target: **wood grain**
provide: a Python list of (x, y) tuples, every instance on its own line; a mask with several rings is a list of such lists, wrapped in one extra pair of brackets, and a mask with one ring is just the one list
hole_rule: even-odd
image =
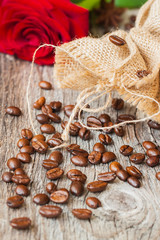
[[(0, 194), (0, 226), (1, 240), (17, 240), (21, 239), (30, 240), (62, 240), (81, 240), (113, 239), (132, 240), (155, 240), (160, 239), (160, 229), (159, 225), (160, 221), (160, 183), (155, 177), (156, 170), (158, 172), (160, 167), (150, 168), (143, 164), (137, 167), (143, 172), (142, 188), (136, 190), (126, 183), (122, 182), (117, 179), (113, 184), (108, 184), (106, 191), (96, 195), (102, 202), (102, 208), (93, 211), (93, 216), (90, 221), (86, 221), (75, 219), (72, 215), (71, 211), (73, 208), (86, 207), (85, 201), (86, 197), (95, 195), (90, 193), (86, 190), (82, 197), (79, 198), (71, 196), (68, 204), (63, 206), (63, 213), (61, 217), (57, 219), (46, 219), (38, 214), (39, 207), (32, 203), (32, 198), (36, 193), (45, 192), (45, 186), (48, 181), (45, 174), (46, 172), (41, 165), (43, 159), (47, 158), (48, 154), (44, 155), (32, 155), (32, 162), (23, 166), (25, 170), (31, 179), (31, 195), (25, 199), (25, 203), (23, 207), (17, 210), (9, 209), (6, 205), (6, 199), (10, 196), (14, 195), (15, 185), (0, 182), (1, 189)], [(30, 123), (28, 117), (26, 98), (26, 89), (30, 67), (30, 63), (17, 60), (11, 57), (1, 54), (0, 57), (0, 97), (1, 111), (0, 125), (1, 129), (0, 134), (1, 159), (0, 164), (0, 171), (1, 175), (7, 168), (6, 163), (7, 159), (16, 155), (18, 151), (16, 144), (20, 136), (20, 132), (22, 128), (30, 128)], [(149, 140), (154, 141), (158, 146), (160, 143), (160, 131), (150, 130), (146, 123), (141, 123), (136, 125), (129, 125), (125, 127), (126, 134), (122, 139), (113, 134), (112, 136), (114, 144), (107, 147), (107, 150), (112, 151), (116, 154), (119, 162), (125, 167), (130, 164), (128, 157), (124, 157), (119, 153), (119, 149), (122, 144), (129, 144), (133, 147), (135, 152), (144, 152), (142, 145), (143, 140)], [(53, 67), (40, 67), (35, 65), (33, 78), (30, 89), (30, 105), (41, 96), (45, 96), (48, 103), (53, 100), (61, 101), (65, 104), (74, 104), (78, 95), (76, 91), (56, 89), (56, 85), (54, 90), (48, 91), (41, 90), (38, 86), (38, 82), (42, 79), (53, 82), (52, 75), (53, 71)], [(70, 161), (70, 155), (63, 149), (64, 161), (62, 164), (65, 174), (69, 169), (76, 168), (81, 170), (88, 176), (87, 183), (97, 179), (98, 173), (108, 170), (108, 165), (101, 165), (96, 166), (90, 165), (85, 168), (75, 167)], [(25, 231), (18, 231), (13, 229), (9, 226), (9, 222), (13, 217), (26, 216), (31, 217), (32, 223), (32, 229)], [(83, 148), (90, 152), (95, 142), (98, 141), (98, 132), (92, 132), (92, 139), (87, 142), (82, 141), (78, 138), (73, 137), (69, 140), (73, 143), (78, 143)], [(24, 114), (18, 118), (9, 116), (5, 114), (5, 108), (11, 105), (19, 106)], [(143, 117), (135, 108), (126, 105), (120, 113), (129, 113), (134, 115), (138, 118)], [(57, 182), (59, 188), (64, 187), (69, 189), (70, 181), (65, 176)], [(110, 113), (112, 119), (116, 120), (118, 112), (110, 108), (104, 112)], [(101, 99), (92, 105), (96, 107), (103, 103), (106, 99)], [(32, 116), (34, 120), (38, 111), (32, 109)], [(40, 132), (39, 125), (35, 120), (34, 124), (37, 131)], [(60, 125), (55, 124), (56, 129), (61, 131)], [(64, 119), (63, 111), (59, 114)], [(85, 120), (87, 114), (83, 114)]]

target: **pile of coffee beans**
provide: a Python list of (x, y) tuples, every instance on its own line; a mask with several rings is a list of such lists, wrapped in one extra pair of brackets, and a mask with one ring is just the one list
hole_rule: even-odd
[[(10, 171), (3, 173), (2, 180), (7, 183), (12, 183), (16, 184), (15, 195), (8, 198), (6, 202), (7, 206), (11, 208), (19, 208), (23, 206), (26, 197), (30, 195), (29, 185), (31, 180), (23, 170), (23, 164), (29, 164), (32, 160), (32, 155), (36, 152), (43, 154), (47, 153), (48, 149), (59, 146), (63, 143), (60, 132), (56, 132), (55, 124), (61, 123), (62, 130), (66, 127), (67, 121), (63, 122), (58, 114), (62, 109), (62, 103), (58, 101), (54, 101), (47, 104), (44, 96), (34, 102), (33, 106), (36, 110), (42, 112), (37, 114), (36, 119), (40, 124), (40, 134), (34, 136), (30, 129), (22, 129), (20, 138), (17, 143), (17, 147), (19, 148), (19, 152), (16, 156), (12, 156), (7, 162), (7, 166)], [(119, 137), (123, 137), (125, 133), (123, 126), (113, 129), (101, 131), (99, 135), (99, 141), (93, 145), (92, 152), (88, 153), (85, 149), (83, 149), (77, 144), (70, 144), (65, 148), (71, 155), (71, 162), (76, 166), (82, 168), (90, 165), (109, 164), (110, 171), (104, 172), (98, 174), (97, 180), (88, 183), (86, 187), (89, 192), (95, 193), (104, 191), (109, 183), (113, 183), (117, 177), (121, 181), (128, 182), (132, 187), (139, 188), (141, 184), (142, 173), (137, 167), (130, 165), (125, 168), (117, 161), (116, 153), (106, 150), (106, 146), (114, 144), (110, 134), (114, 133)], [(50, 153), (49, 157), (43, 160), (42, 165), (46, 172), (46, 177), (49, 181), (45, 187), (47, 194), (43, 193), (38, 193), (33, 197), (33, 201), (36, 205), (40, 205), (39, 212), (40, 215), (47, 218), (58, 218), (63, 212), (62, 207), (54, 205), (49, 205), (50, 201), (57, 204), (67, 204), (71, 195), (78, 197), (82, 196), (85, 188), (87, 177), (83, 172), (77, 169), (70, 169), (66, 174), (61, 166), (63, 160), (63, 156), (61, 152), (57, 150)], [(129, 145), (122, 145), (119, 150), (121, 154), (130, 160), (130, 162), (137, 165), (145, 162), (149, 167), (153, 167), (159, 165), (160, 153), (160, 147), (156, 146), (153, 142), (148, 141), (144, 141), (143, 146), (148, 157), (145, 161), (145, 154), (134, 152), (134, 149)], [(87, 126), (97, 128), (102, 127), (113, 126), (114, 124), (109, 115), (103, 112), (99, 117), (91, 116), (87, 117)], [(76, 121), (70, 125), (70, 135), (79, 137), (85, 141), (91, 139), (91, 132), (86, 128), (82, 127), (80, 123)], [(31, 221), (27, 216), (11, 219), (10, 224), (15, 229), (27, 229), (31, 226)], [(92, 215), (92, 211), (86, 208), (80, 209), (73, 209), (72, 213), (76, 218), (85, 220), (90, 219)], [(64, 173), (71, 182), (70, 189), (63, 188), (59, 188), (53, 181), (64, 177)], [(85, 204), (90, 208), (95, 209), (102, 206), (101, 201), (96, 197), (88, 197)], [(112, 101), (112, 108), (118, 111), (124, 108), (124, 101), (115, 97)], [(6, 109), (6, 113), (15, 116), (20, 116), (22, 112), (19, 108), (11, 106)], [(119, 115), (115, 123), (134, 120), (135, 116), (124, 114)], [(75, 106), (76, 105), (67, 105), (63, 107), (64, 113), (69, 118)], [(38, 85), (43, 89), (49, 90), (53, 87), (49, 82), (41, 81)], [(148, 124), (151, 128), (160, 129), (160, 124), (149, 120)], [(53, 134), (48, 140), (43, 134)], [(160, 181), (160, 172), (158, 172), (155, 177)], [(117, 44), (117, 39), (113, 38), (111, 40)], [(79, 116), (76, 114), (75, 119)]]

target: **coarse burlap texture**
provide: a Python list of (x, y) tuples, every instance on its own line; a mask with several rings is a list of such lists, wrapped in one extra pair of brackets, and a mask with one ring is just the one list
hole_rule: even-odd
[[(159, 110), (157, 104), (153, 101), (149, 99), (131, 94), (130, 91), (140, 95), (144, 95), (154, 99), (160, 102), (159, 83), (160, 55), (160, 0), (149, 0), (139, 11), (135, 27), (128, 33), (122, 30), (115, 31), (100, 38), (85, 37), (62, 45), (60, 48), (56, 48), (55, 64), (54, 69), (54, 78), (56, 83), (62, 88), (69, 88), (78, 90), (82, 90), (94, 86), (101, 86), (102, 89), (110, 87), (114, 90), (117, 90), (123, 99), (145, 113), (149, 116), (151, 116)], [(109, 36), (114, 34), (122, 38), (127, 42), (124, 46), (116, 46), (109, 40)], [(138, 78), (137, 73), (138, 70), (146, 70), (150, 72), (150, 74), (142, 79)], [(153, 120), (160, 122), (160, 114), (156, 115)]]

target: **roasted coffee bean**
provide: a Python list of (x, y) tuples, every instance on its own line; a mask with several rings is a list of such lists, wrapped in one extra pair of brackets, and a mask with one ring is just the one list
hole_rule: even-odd
[(8, 198), (6, 204), (7, 202), (8, 207), (13, 208), (20, 208), (24, 202), (24, 201), (23, 197), (19, 196), (13, 196)]
[(137, 72), (137, 77), (141, 79), (142, 78), (147, 76), (151, 73), (149, 71), (145, 70), (140, 70), (138, 71)]
[(34, 153), (34, 148), (31, 146), (25, 146), (21, 148), (20, 151), (21, 153), (25, 153), (32, 154)]
[(84, 140), (89, 140), (90, 138), (90, 130), (89, 130), (84, 127), (82, 127), (79, 131), (79, 137)]
[(58, 132), (57, 132), (51, 137), (61, 139), (61, 136), (62, 134)]
[(160, 172), (158, 172), (156, 173), (156, 177), (160, 182)]
[(80, 146), (76, 144), (70, 144), (72, 145), (68, 145), (66, 149), (67, 149), (68, 152), (71, 152), (76, 149), (80, 149)]
[(83, 193), (84, 189), (84, 185), (79, 181), (73, 181), (70, 186), (70, 190), (71, 194), (77, 196), (81, 196)]
[(144, 141), (143, 144), (143, 146), (146, 150), (156, 148), (156, 146), (153, 142), (149, 141)]
[(145, 158), (145, 155), (141, 153), (134, 153), (136, 154), (132, 154), (130, 157), (130, 161), (134, 163), (135, 164), (142, 164), (140, 163), (144, 162)]
[(52, 138), (47, 140), (47, 143), (51, 148), (56, 146), (60, 146), (63, 142), (64, 141), (60, 138), (54, 137), (54, 136), (53, 134)]
[(142, 173), (134, 166), (130, 166), (126, 167), (126, 169), (130, 176), (132, 176), (138, 178), (138, 179), (142, 177)]
[(106, 123), (111, 122), (111, 119), (109, 115), (107, 114), (101, 114), (98, 118), (101, 122), (102, 124)]
[(112, 108), (116, 109), (114, 110), (119, 110), (123, 109), (124, 105), (124, 101), (122, 99), (114, 98), (112, 101)]
[(149, 127), (157, 130), (160, 130), (160, 124), (154, 121), (150, 120), (148, 122)]
[(72, 169), (67, 172), (67, 177), (72, 181), (79, 181), (83, 183), (84, 184), (87, 178), (88, 177), (79, 170), (77, 169)]
[(18, 185), (15, 190), (16, 194), (22, 196), (28, 196), (30, 193), (29, 189), (24, 185)]
[(109, 135), (105, 134), (104, 136), (104, 134), (100, 134), (99, 137), (99, 139), (101, 142), (102, 143), (105, 145), (108, 145), (112, 143), (112, 139)]
[(17, 145), (20, 149), (21, 148), (25, 146), (29, 146), (30, 143), (29, 140), (22, 138), (23, 139), (19, 139), (18, 143), (17, 141)]
[(89, 116), (87, 119), (87, 126), (91, 127), (96, 128), (102, 127), (102, 125), (101, 121), (97, 118), (93, 116)]
[(89, 220), (91, 218), (92, 212), (90, 210), (86, 209), (74, 209), (73, 208), (72, 213), (76, 218), (84, 220)]
[(120, 147), (120, 153), (125, 156), (128, 156), (132, 154), (133, 150), (133, 148), (128, 145), (124, 145)]
[(61, 118), (55, 113), (49, 113), (48, 115), (51, 120), (55, 123), (60, 123), (61, 122)]
[(139, 180), (135, 177), (132, 176), (128, 178), (127, 181), (130, 185), (136, 188), (139, 188), (140, 186), (141, 185)]
[(28, 185), (30, 183), (30, 179), (27, 175), (23, 174), (15, 174), (17, 175), (13, 175), (12, 180), (12, 181), (18, 185), (22, 185), (20, 184), (24, 185)]
[(31, 220), (27, 217), (22, 217), (20, 218), (15, 218), (10, 221), (10, 225), (14, 228), (18, 230), (24, 230), (29, 228), (31, 224)]
[(88, 159), (87, 158), (82, 156), (77, 155), (75, 157), (74, 155), (71, 159), (71, 161), (74, 165), (78, 166), (85, 167), (88, 165)]
[[(75, 106), (76, 105), (67, 105), (65, 106), (64, 107), (64, 112), (67, 117), (70, 117)], [(77, 119), (78, 119), (78, 112), (76, 113), (74, 118)]]
[(21, 132), (22, 139), (23, 138), (30, 140), (33, 138), (33, 132), (32, 134), (31, 130), (27, 129), (22, 129)]
[(102, 154), (99, 152), (93, 151), (89, 154), (88, 159), (91, 164), (95, 164), (95, 165), (100, 163), (101, 162)]
[(64, 189), (60, 189), (58, 190), (53, 192), (50, 197), (50, 200), (56, 203), (62, 203), (62, 204), (67, 202), (69, 198), (69, 193), (67, 189), (63, 188)]
[(25, 171), (21, 168), (17, 168), (16, 170), (15, 168), (14, 174), (16, 175), (21, 174), (25, 174)]
[[(79, 127), (78, 127), (74, 124), (72, 123), (70, 124), (70, 128), (69, 132), (71, 136), (78, 136), (79, 131)], [(66, 129), (65, 128), (68, 122), (66, 121), (62, 122), (61, 125), (62, 129)]]
[(88, 156), (88, 152), (86, 150), (82, 149), (78, 148), (80, 149), (75, 149), (70, 153), (75, 156), (76, 155), (77, 156), (81, 156), (87, 158)]
[(39, 87), (46, 90), (51, 90), (52, 88), (52, 84), (50, 82), (46, 81), (40, 81), (39, 83)]
[(19, 159), (15, 158), (10, 158), (9, 160), (8, 158), (7, 165), (10, 170), (14, 170), (21, 167), (21, 163)]
[(86, 204), (91, 208), (96, 209), (100, 207), (101, 207), (101, 203), (99, 199), (95, 197), (88, 197), (86, 200)]
[(82, 127), (82, 125), (78, 122), (74, 122), (74, 123), (80, 130)]
[(51, 109), (50, 105), (43, 105), (41, 109), (43, 114), (48, 115), (52, 113), (52, 107)]
[(47, 183), (46, 187), (46, 191), (50, 194), (57, 190), (57, 186), (54, 184), (56, 183), (50, 182), (48, 183)]
[(123, 169), (116, 171), (116, 175), (120, 180), (125, 181), (128, 179), (129, 175), (127, 171)]
[(160, 153), (158, 149), (152, 148), (154, 149), (150, 148), (152, 149), (148, 149), (146, 152), (146, 153), (149, 157), (160, 156)]
[(117, 120), (118, 120), (119, 123), (127, 121), (131, 121), (135, 120), (135, 117), (133, 115), (127, 114), (122, 114), (124, 115), (119, 115)]
[(46, 153), (48, 149), (48, 146), (46, 142), (42, 140), (36, 140), (38, 141), (33, 141), (32, 144), (33, 149), (34, 148), (36, 152), (38, 152), (42, 154)]
[(6, 113), (13, 116), (20, 116), (21, 115), (21, 111), (18, 107), (12, 106), (8, 107), (7, 106)]
[(111, 171), (116, 173), (118, 171), (122, 169), (123, 169), (120, 163), (115, 161), (111, 163), (109, 167)]
[(36, 194), (33, 199), (33, 202), (38, 205), (43, 205), (47, 204), (50, 200), (48, 196), (45, 194), (39, 193), (41, 194)]
[(44, 159), (46, 160), (43, 160), (42, 166), (46, 169), (49, 170), (55, 168), (57, 168), (59, 164), (58, 161), (48, 159)]
[(41, 124), (44, 124), (49, 123), (50, 117), (49, 119), (48, 115), (43, 114), (39, 114), (36, 116), (36, 120)]
[(52, 103), (51, 101), (49, 105), (51, 106), (53, 112), (59, 112), (61, 110), (62, 104), (61, 102), (57, 101), (53, 101)]
[(2, 180), (7, 183), (12, 182), (13, 173), (9, 172), (4, 172), (2, 176)]
[(134, 26), (134, 25), (130, 23), (126, 23), (125, 25), (125, 29), (126, 31), (130, 31)]
[[(113, 125), (113, 123), (111, 122), (107, 122), (109, 123), (104, 123), (103, 126), (104, 128), (107, 127), (112, 127)], [(113, 132), (113, 128), (110, 129), (103, 129), (103, 133), (104, 132), (108, 134)]]
[(116, 155), (112, 152), (105, 152), (104, 154), (103, 152), (102, 159), (102, 163), (108, 163), (115, 160), (116, 159)]
[(116, 174), (113, 172), (106, 172), (102, 173), (99, 173), (98, 175), (98, 179), (99, 181), (110, 182), (114, 181), (116, 177)]
[(111, 35), (110, 34), (109, 39), (114, 45), (118, 46), (122, 46), (126, 44), (126, 41), (118, 36), (116, 35)]
[(43, 105), (44, 105), (46, 100), (45, 97), (40, 97), (35, 103), (34, 101), (33, 107), (38, 110), (40, 110)]
[(136, 19), (136, 16), (135, 15), (131, 15), (130, 17), (130, 21), (133, 23), (135, 23)]
[(155, 156), (151, 157), (150, 157), (147, 159), (146, 160), (147, 165), (151, 167), (155, 167), (155, 166), (159, 165), (159, 157)]
[(114, 128), (114, 132), (117, 136), (122, 137), (124, 136), (124, 130), (122, 126), (121, 126)]
[(49, 124), (45, 124), (41, 125), (40, 129), (42, 133), (51, 134), (53, 134), (55, 131), (55, 129), (53, 125)]
[(57, 167), (58, 168), (54, 168), (47, 171), (46, 175), (48, 179), (55, 180), (61, 178), (61, 177), (64, 173), (65, 172), (61, 169)]
[(103, 153), (106, 151), (104, 145), (101, 143), (97, 143), (93, 146), (93, 150), (98, 152)]
[(61, 164), (63, 160), (63, 156), (61, 152), (59, 151), (54, 151), (49, 155), (49, 159), (55, 161), (59, 162), (57, 163), (60, 164)]
[(56, 218), (60, 216), (62, 212), (62, 209), (60, 207), (51, 205), (48, 205), (40, 207), (39, 212), (43, 217), (50, 218)]
[(17, 160), (18, 159), (23, 163), (30, 163), (31, 162), (31, 158), (30, 154), (26, 153), (18, 153), (16, 156)]
[(104, 191), (107, 185), (107, 183), (102, 181), (93, 181), (95, 182), (91, 182), (87, 185), (87, 189), (91, 192), (95, 192), (93, 193), (98, 192)]
[(32, 143), (38, 141), (38, 140), (45, 141), (46, 138), (45, 137), (43, 134), (37, 134), (39, 135), (35, 135), (32, 139), (31, 141)]

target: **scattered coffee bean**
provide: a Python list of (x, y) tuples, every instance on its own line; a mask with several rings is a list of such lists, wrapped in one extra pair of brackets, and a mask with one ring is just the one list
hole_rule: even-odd
[(16, 194), (22, 196), (28, 196), (30, 193), (29, 189), (24, 185), (18, 185), (15, 190)]
[(150, 120), (148, 122), (149, 127), (157, 130), (160, 130), (160, 124), (154, 121)]
[(81, 196), (83, 193), (84, 189), (84, 185), (79, 181), (74, 181), (71, 183), (70, 190), (71, 194), (77, 196)]
[(30, 154), (26, 153), (18, 153), (16, 156), (17, 160), (18, 159), (23, 163), (30, 163), (31, 162), (31, 158)]
[(115, 161), (111, 163), (109, 167), (111, 171), (116, 173), (118, 171), (122, 169), (123, 169), (120, 163)]
[(105, 134), (104, 136), (104, 134), (100, 134), (99, 137), (99, 139), (101, 142), (102, 143), (105, 145), (108, 145), (112, 143), (112, 139), (109, 135)]
[(102, 163), (108, 163), (115, 160), (116, 159), (116, 155), (112, 152), (105, 152), (104, 154), (103, 152), (102, 159)]
[(54, 151), (49, 155), (49, 159), (55, 161), (59, 162), (57, 163), (60, 164), (61, 164), (63, 160), (63, 156), (61, 152), (59, 151)]
[(101, 162), (102, 154), (99, 152), (93, 151), (89, 154), (88, 159), (91, 164), (95, 164), (95, 165), (100, 163)]
[(126, 44), (126, 41), (118, 36), (116, 35), (111, 35), (110, 34), (109, 39), (114, 45), (118, 46), (122, 46)]
[(7, 165), (10, 170), (14, 170), (21, 167), (21, 163), (19, 159), (15, 158), (10, 158), (9, 160), (8, 158)]
[(24, 201), (23, 197), (19, 196), (13, 196), (8, 198), (6, 204), (7, 202), (8, 207), (13, 208), (20, 208), (24, 202)]
[(126, 169), (130, 176), (132, 176), (138, 178), (138, 179), (142, 177), (142, 173), (139, 171), (141, 170), (139, 170), (134, 166), (129, 166), (127, 167), (126, 168)]
[(48, 179), (55, 180), (61, 178), (61, 177), (64, 173), (65, 172), (61, 169), (57, 167), (58, 168), (54, 168), (47, 171), (46, 175)]
[(86, 204), (91, 208), (96, 209), (100, 207), (101, 207), (101, 203), (99, 199), (95, 197), (88, 197), (86, 200)]
[(147, 165), (151, 167), (155, 167), (155, 166), (159, 165), (159, 157), (155, 156), (151, 157), (150, 157), (147, 159), (146, 160)]
[(12, 182), (13, 173), (9, 172), (4, 172), (2, 176), (2, 180), (7, 183)]
[(46, 142), (42, 140), (37, 140), (32, 142), (32, 146), (35, 150), (35, 151), (40, 153), (43, 154), (47, 152), (48, 148), (48, 146)]
[(55, 131), (55, 129), (53, 125), (49, 124), (43, 124), (43, 126), (42, 124), (40, 128), (41, 132), (48, 134), (53, 134)]
[(133, 150), (133, 148), (128, 145), (124, 145), (120, 147), (120, 153), (125, 156), (128, 156), (132, 154)]
[(128, 178), (127, 181), (130, 185), (136, 188), (139, 188), (140, 186), (141, 185), (139, 180), (135, 177), (132, 176)]
[(87, 158), (82, 156), (77, 155), (75, 157), (74, 155), (71, 159), (71, 161), (74, 165), (78, 166), (85, 167), (88, 165), (88, 159)]
[(32, 154), (34, 153), (34, 148), (31, 146), (25, 146), (21, 148), (20, 151), (21, 153), (25, 153)]
[(156, 173), (156, 177), (160, 182), (160, 172), (158, 172)]
[(74, 122), (74, 123), (80, 130), (82, 127), (82, 125), (78, 122)]
[(119, 169), (121, 170), (116, 171), (116, 175), (120, 180), (125, 181), (128, 179), (129, 175), (127, 171), (123, 169)]
[(119, 110), (123, 109), (124, 105), (124, 101), (122, 99), (114, 98), (112, 101), (112, 108), (116, 109), (114, 110)]
[(135, 23), (136, 19), (136, 16), (135, 15), (131, 15), (130, 17), (130, 21), (133, 23)]
[(69, 193), (67, 189), (63, 188), (64, 189), (60, 189), (58, 190), (53, 192), (50, 197), (50, 200), (56, 203), (62, 203), (62, 204), (67, 202), (69, 198)]
[(57, 190), (57, 187), (55, 183), (51, 182), (50, 182), (48, 183), (47, 183), (46, 187), (46, 191), (50, 194)]
[(152, 149), (148, 149), (146, 152), (146, 153), (149, 157), (160, 156), (160, 153), (158, 149), (152, 148), (154, 149), (150, 148)]
[(59, 112), (61, 110), (62, 104), (61, 102), (57, 101), (53, 101), (52, 103), (51, 101), (49, 105), (51, 106), (53, 112)]
[(117, 136), (122, 137), (123, 137), (125, 132), (124, 131), (123, 127), (121, 126), (114, 128), (114, 131)]
[[(70, 128), (69, 132), (71, 136), (78, 136), (79, 131), (79, 127), (78, 127), (73, 123), (70, 124)], [(62, 129), (66, 129), (65, 128), (68, 122), (66, 121), (64, 122), (62, 122), (61, 127), (62, 125)]]
[(18, 143), (17, 141), (17, 146), (20, 148), (25, 147), (23, 146), (28, 146), (30, 144), (29, 140), (22, 138), (23, 139), (19, 139)]
[(46, 138), (45, 137), (43, 134), (37, 134), (39, 135), (35, 135), (32, 139), (31, 141), (32, 143), (40, 140), (43, 141), (45, 141)]
[(43, 105), (44, 105), (46, 100), (45, 101), (45, 97), (40, 97), (35, 103), (34, 101), (33, 107), (38, 110), (40, 110)]
[(142, 164), (140, 163), (144, 162), (145, 158), (145, 155), (141, 153), (134, 153), (136, 154), (132, 154), (130, 157), (130, 161), (134, 163), (135, 164)]
[(91, 182), (87, 185), (87, 189), (91, 192), (95, 192), (93, 193), (98, 192), (104, 191), (107, 185), (107, 183), (102, 181), (93, 181), (95, 182)]
[(67, 149), (68, 152), (72, 153), (72, 151), (74, 151), (76, 149), (80, 149), (80, 146), (76, 144), (72, 144), (68, 145), (66, 149)]
[(103, 154), (106, 150), (105, 149), (104, 145), (101, 143), (97, 143), (93, 146), (93, 150), (99, 152)]
[[(76, 105), (67, 105), (65, 106), (64, 107), (64, 112), (67, 117), (70, 117), (75, 106)], [(76, 118), (77, 118), (77, 117), (76, 116)]]
[(44, 159), (42, 165), (45, 169), (49, 170), (55, 168), (57, 168), (59, 164), (58, 161), (53, 160), (49, 159), (45, 159), (45, 161)]
[(49, 113), (48, 115), (51, 120), (55, 123), (60, 123), (61, 122), (61, 118), (55, 113)]
[(27, 175), (23, 174), (15, 174), (17, 175), (13, 175), (12, 180), (12, 181), (18, 185), (22, 185), (20, 184), (24, 185), (28, 185), (30, 183), (30, 179)]
[(25, 174), (25, 171), (21, 168), (17, 168), (16, 170), (15, 168), (14, 174), (16, 175), (21, 174)]
[(75, 155), (78, 156), (82, 156), (86, 158), (88, 157), (88, 152), (86, 150), (82, 149), (78, 148), (80, 149), (75, 149), (70, 153), (75, 156)]
[(54, 134), (51, 139), (49, 139), (48, 138), (47, 143), (51, 148), (56, 146), (60, 146), (63, 142), (64, 141), (60, 138), (55, 137), (53, 136), (57, 134)]
[(117, 175), (113, 172), (105, 172), (103, 173), (99, 173), (98, 175), (98, 179), (99, 181), (108, 182), (113, 182), (115, 180), (116, 176)]
[(48, 115), (54, 112), (52, 112), (52, 107), (51, 109), (50, 105), (43, 105), (41, 109), (43, 114)]
[(8, 107), (7, 106), (6, 113), (13, 116), (20, 116), (21, 115), (21, 111), (18, 107), (12, 106)]
[(46, 90), (51, 90), (52, 88), (52, 84), (50, 82), (46, 81), (40, 81), (39, 83), (39, 87)]
[(84, 184), (87, 178), (88, 177), (79, 170), (77, 169), (72, 169), (67, 172), (67, 177), (72, 181), (79, 181), (83, 183)]
[(15, 218), (10, 221), (10, 225), (14, 228), (18, 230), (24, 230), (29, 228), (31, 224), (31, 220), (27, 217), (22, 217), (20, 218)]
[(127, 121), (131, 121), (135, 120), (135, 117), (133, 115), (127, 114), (122, 114), (124, 115), (119, 115), (117, 120), (118, 120), (119, 123)]
[(26, 129), (22, 129), (21, 132), (22, 139), (23, 138), (30, 140), (32, 139), (33, 135), (34, 134), (30, 131), (32, 130)]
[(101, 121), (97, 118), (93, 116), (89, 116), (87, 119), (87, 126), (91, 127), (96, 128), (102, 127), (102, 125)]
[(49, 198), (46, 194), (39, 193), (41, 194), (36, 194), (33, 199), (33, 202), (38, 205), (44, 205), (48, 203), (50, 199)]
[[(140, 79), (149, 75), (151, 73), (149, 71), (145, 70), (141, 70), (137, 71), (137, 75), (139, 79), (140, 77)], [(151, 120), (150, 119), (150, 121), (151, 121)]]
[(111, 122), (111, 119), (109, 115), (107, 114), (102, 114), (97, 118), (101, 121), (102, 125), (105, 123)]
[(153, 142), (149, 141), (144, 141), (142, 145), (143, 145), (143, 146), (146, 150), (156, 148), (156, 146)]
[(134, 25), (130, 23), (126, 23), (125, 25), (125, 29), (126, 31), (130, 31), (134, 26)]
[[(107, 122), (109, 123), (104, 123), (103, 126), (104, 128), (108, 127), (106, 128), (111, 127), (113, 126), (113, 123), (111, 122)], [(103, 133), (104, 132), (108, 134), (112, 133), (113, 132), (113, 128), (109, 128), (111, 129), (103, 129)]]
[(89, 140), (90, 138), (90, 130), (89, 130), (84, 127), (82, 127), (79, 131), (79, 137), (84, 140)]
[(49, 115), (42, 114), (38, 114), (36, 117), (37, 121), (41, 124), (48, 124), (50, 119), (48, 116)]
[(92, 212), (90, 210), (86, 209), (74, 209), (73, 208), (72, 213), (76, 218), (84, 220), (89, 220), (91, 218)]
[(60, 216), (62, 212), (62, 209), (60, 207), (51, 205), (48, 205), (40, 207), (39, 212), (43, 217), (50, 218), (56, 218)]

